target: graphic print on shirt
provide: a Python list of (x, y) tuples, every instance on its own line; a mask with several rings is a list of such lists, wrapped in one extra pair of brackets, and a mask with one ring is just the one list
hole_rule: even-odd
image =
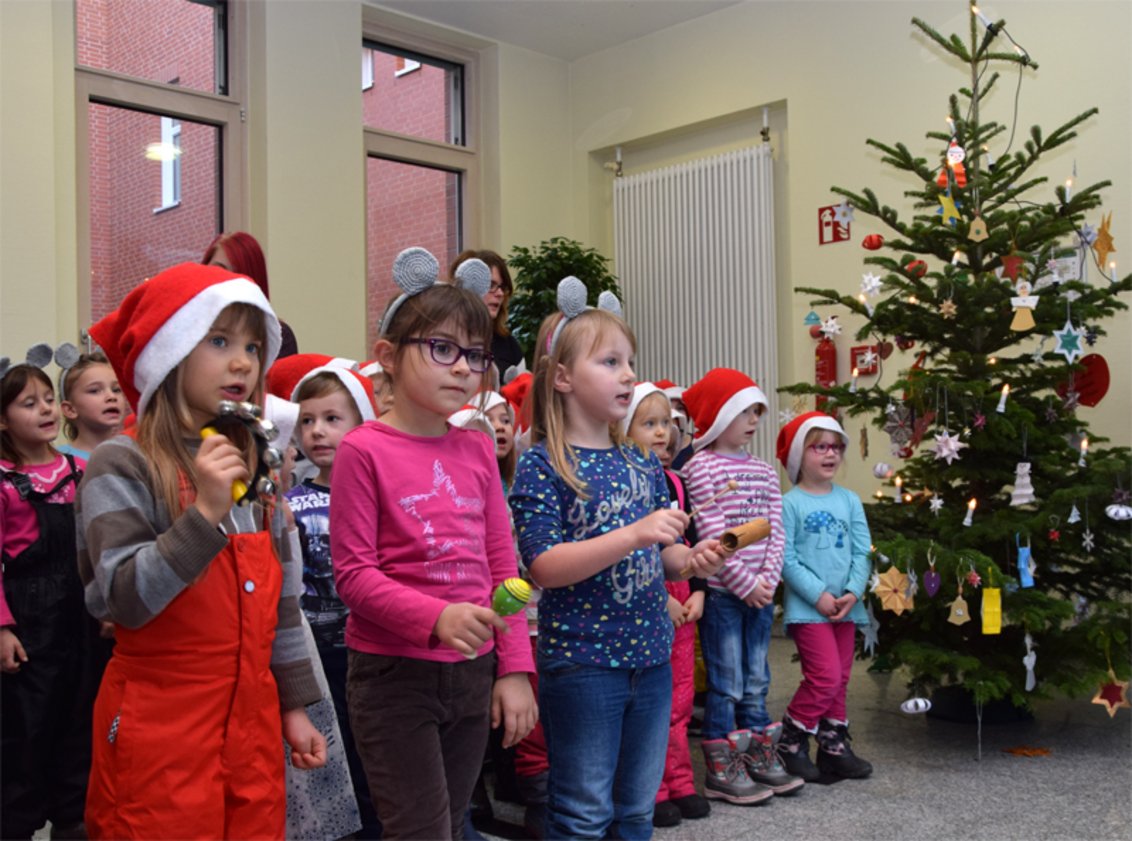
[[(583, 540), (590, 536), (604, 533), (624, 525), (620, 519), (622, 511), (634, 505), (650, 506), (654, 492), (649, 475), (635, 469), (628, 472), (628, 484), (598, 500), (586, 500), (576, 498), (567, 516), (567, 523), (575, 540)], [(614, 600), (621, 604), (629, 603), (637, 591), (645, 589), (662, 574), (662, 566), (657, 545), (637, 550), (612, 566), (609, 571)]]
[[(807, 515), (803, 523), (803, 531), (807, 534), (813, 534), (817, 536), (817, 541), (813, 548), (818, 549), (843, 548), (845, 535), (849, 532), (848, 523), (837, 518), (828, 511), (814, 511)], [(836, 542), (832, 542), (835, 536)]]
[[(483, 525), (484, 499), (461, 496), (451, 477), (439, 459), (433, 463), (432, 487), (426, 492), (403, 497), (399, 502), (403, 510), (420, 523), (422, 537), (426, 547), (426, 573), (430, 581), (445, 582), (462, 581), (470, 577), (465, 563), (443, 560), (457, 546), (468, 547), (473, 556), (483, 557), (485, 553)], [(438, 536), (436, 526), (453, 522), (453, 516), (464, 536)]]

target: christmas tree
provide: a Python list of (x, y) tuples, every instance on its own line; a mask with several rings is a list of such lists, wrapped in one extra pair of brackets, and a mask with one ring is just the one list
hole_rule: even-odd
[[(1019, 86), (1038, 66), (1010, 36), (1005, 21), (990, 22), (972, 5), (968, 37), (945, 37), (919, 18), (912, 25), (970, 69), (968, 85), (949, 97), (948, 130), (927, 132), (932, 158), (917, 157), (903, 143), (866, 142), (909, 181), (904, 214), (881, 202), (872, 190), (832, 189), (844, 199), (839, 214), (873, 216), (886, 233), (867, 237), (861, 293), (855, 297), (831, 289), (799, 288), (817, 306), (843, 307), (866, 319), (856, 337), (872, 343), (857, 365), (879, 369), (869, 384), (850, 383), (790, 386), (784, 392), (815, 395), (826, 410), (861, 418), (890, 437), (896, 470), (879, 463), (873, 471), (889, 486), (867, 510), (875, 545), (871, 610), (877, 621), (863, 639), (869, 652), (907, 670), (914, 696), (948, 684), (967, 688), (978, 703), (1002, 698), (1025, 708), (1035, 696), (1092, 692), (1119, 701), (1130, 670), (1128, 637), (1132, 615), (1132, 526), (1128, 495), (1131, 452), (1090, 434), (1078, 408), (1094, 404), (1108, 380), (1103, 358), (1090, 350), (1105, 337), (1104, 320), (1126, 305), (1117, 297), (1132, 288), (1132, 275), (1116, 279), (1110, 215), (1102, 213), (1103, 182), (1080, 189), (1050, 185), (1038, 168), (1043, 156), (1074, 139), (1077, 129), (1096, 114), (1095, 109), (1077, 115), (1048, 135), (1036, 127), (1014, 148), (1015, 126), (981, 118), (980, 110), (1000, 79), (994, 67), (1017, 69)], [(884, 367), (895, 340), (912, 363), (894, 375)], [(829, 336), (841, 330), (835, 320), (810, 317)]]

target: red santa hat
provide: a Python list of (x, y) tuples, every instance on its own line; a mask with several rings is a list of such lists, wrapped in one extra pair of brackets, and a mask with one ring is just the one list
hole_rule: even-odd
[(761, 404), (766, 410), (770, 406), (764, 393), (750, 377), (738, 370), (726, 368), (714, 368), (700, 380), (685, 390), (682, 399), (690, 414), (696, 429), (692, 447), (697, 452), (715, 440), (739, 414), (752, 405)]
[(528, 398), (530, 389), (533, 383), (533, 376), (530, 372), (524, 371), (516, 376), (500, 389), (500, 392), (512, 406), (517, 431), (524, 431), (527, 427), (522, 408)]
[(620, 423), (622, 435), (627, 435), (634, 416), (642, 401), (651, 394), (664, 394), (663, 390), (653, 383), (649, 382), (642, 382), (635, 385), (628, 411)]
[(492, 424), (487, 418), (487, 412), (499, 406), (510, 406), (508, 401), (500, 392), (486, 391), (473, 396), (472, 400), (462, 408), (448, 417), (449, 424), (462, 428), (474, 423), (486, 424), (487, 428), (494, 434)]
[(831, 416), (821, 412), (811, 411), (795, 417), (781, 429), (777, 439), (776, 448), (777, 457), (783, 466), (791, 483), (797, 483), (801, 467), (807, 435), (812, 430), (824, 430), (837, 433), (848, 447), (849, 438), (837, 420)]
[(682, 400), (685, 389), (677, 385), (670, 380), (666, 379), (656, 380), (654, 384), (666, 394), (670, 399), (677, 399)]
[(370, 378), (383, 373), (383, 368), (379, 362), (375, 360), (370, 360), (361, 364), (358, 372)]
[(278, 361), (268, 373), (268, 392), (296, 403), (296, 396), (302, 384), (320, 373), (329, 373), (339, 380), (349, 393), (362, 421), (376, 420), (377, 410), (371, 381), (356, 370), (357, 365), (355, 361), (343, 358), (335, 358), (320, 354), (297, 354)]
[(154, 393), (162, 383), (207, 335), (219, 315), (230, 305), (240, 303), (251, 305), (264, 312), (266, 343), (263, 365), (268, 368), (278, 355), (281, 343), (280, 325), (266, 297), (253, 281), (216, 266), (184, 263), (161, 272), (133, 289), (118, 308), (95, 324), (90, 331), (92, 337), (103, 349), (116, 373), (123, 391), (140, 419)]

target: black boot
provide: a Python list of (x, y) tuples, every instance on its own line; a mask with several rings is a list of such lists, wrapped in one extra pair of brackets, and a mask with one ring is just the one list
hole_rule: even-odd
[(871, 764), (854, 754), (849, 744), (851, 738), (848, 732), (848, 724), (827, 719), (821, 719), (818, 732), (818, 766), (822, 773), (846, 778), (857, 779), (869, 776), (872, 772)]
[(784, 717), (782, 732), (777, 747), (778, 756), (787, 774), (800, 778), (806, 782), (813, 782), (819, 779), (821, 774), (809, 757), (809, 732), (798, 725), (788, 717)]

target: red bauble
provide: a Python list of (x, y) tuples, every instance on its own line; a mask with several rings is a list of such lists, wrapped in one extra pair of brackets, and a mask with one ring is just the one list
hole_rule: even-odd
[(822, 326), (817, 324), (810, 326), (809, 331), (810, 336), (815, 339), (819, 339), (822, 338)]
[(883, 246), (884, 238), (879, 234), (869, 234), (862, 241), (862, 246), (868, 250), (878, 250)]
[(921, 278), (927, 273), (927, 264), (921, 260), (913, 260), (904, 265), (904, 269), (908, 274), (917, 278)]
[(908, 350), (912, 348), (915, 343), (913, 339), (902, 336), (896, 336), (895, 339), (896, 346), (902, 350)]
[(1056, 392), (1064, 400), (1069, 391), (1074, 389), (1078, 394), (1078, 404), (1088, 407), (1096, 407), (1107, 393), (1110, 383), (1110, 372), (1105, 358), (1099, 354), (1088, 354), (1080, 359), (1078, 363), (1085, 370), (1075, 372), (1070, 379), (1056, 386)]

